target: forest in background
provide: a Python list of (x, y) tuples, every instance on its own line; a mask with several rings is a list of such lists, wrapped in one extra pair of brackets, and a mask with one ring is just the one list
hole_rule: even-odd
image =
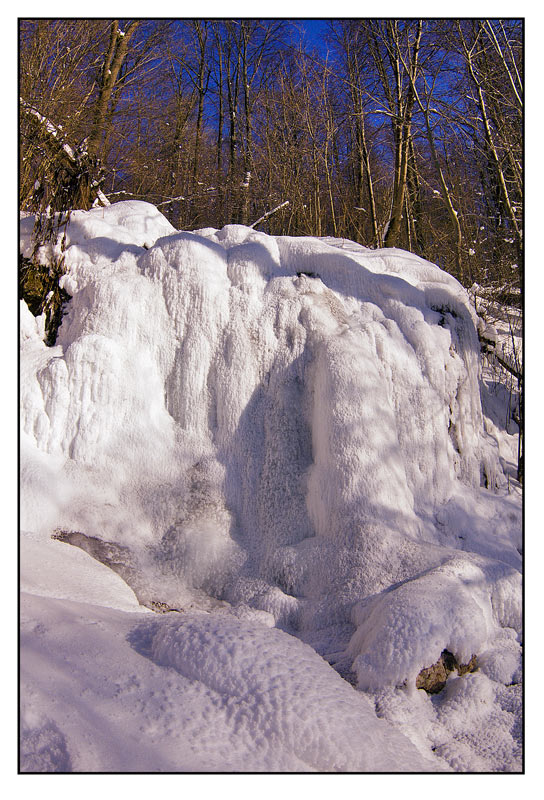
[(20, 204), (22, 211), (51, 212), (134, 198), (154, 203), (177, 228), (188, 230), (234, 223), (253, 225), (270, 234), (347, 237), (368, 247), (401, 247), (440, 265), (469, 287), (474, 283), (494, 289), (509, 304), (521, 298), (523, 251), (523, 20), (508, 19), (339, 19), (327, 21), (319, 48), (297, 20), (251, 19), (20, 20)]

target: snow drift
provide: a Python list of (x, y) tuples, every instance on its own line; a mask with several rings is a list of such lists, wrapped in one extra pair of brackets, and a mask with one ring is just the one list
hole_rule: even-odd
[(22, 612), (41, 621), (38, 632), (33, 624), (23, 625), (21, 644), (33, 653), (22, 662), (23, 684), (33, 689), (23, 694), (21, 763), (23, 771), (49, 772), (64, 771), (234, 771), (406, 771), (431, 770), (437, 767), (387, 721), (376, 718), (372, 701), (349, 685), (306, 644), (259, 621), (259, 611), (240, 619), (228, 611), (214, 615), (197, 612), (142, 620), (142, 615), (76, 603), (25, 596)]
[[(436, 661), (445, 647), (461, 659), (491, 651), (506, 629), (520, 635), (519, 506), (509, 506), (496, 440), (485, 432), (480, 396), (476, 317), (461, 286), (449, 275), (420, 258), (398, 250), (373, 251), (343, 240), (273, 237), (242, 226), (178, 233), (152, 205), (133, 201), (73, 214), (67, 231), (65, 290), (72, 296), (54, 348), (43, 345), (43, 322), (21, 308), (22, 527), (60, 554), (68, 546), (49, 540), (54, 530), (75, 531), (130, 552), (131, 585), (141, 603), (185, 609), (251, 608), (272, 614), (275, 625), (307, 641), (347, 676), (353, 670), (360, 689), (373, 691), (415, 682), (416, 673)], [(468, 529), (488, 499), (502, 524), (500, 541), (491, 533), (476, 538)], [(29, 253), (32, 217), (21, 222), (22, 253)]]

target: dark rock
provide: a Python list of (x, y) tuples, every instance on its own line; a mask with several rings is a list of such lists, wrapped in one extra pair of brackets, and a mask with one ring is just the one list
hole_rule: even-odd
[(25, 257), (19, 254), (19, 298), (24, 300), (35, 317), (45, 314), (45, 342), (47, 346), (54, 346), (65, 309), (71, 297), (64, 289), (59, 286), (59, 281), (64, 273), (63, 259), (54, 261), (49, 265), (43, 265), (34, 260)]
[(159, 613), (179, 612), (177, 613), (183, 612), (183, 609), (170, 607), (167, 603), (152, 600), (146, 604), (149, 609)]
[(455, 656), (449, 651), (445, 649), (436, 663), (428, 667), (421, 670), (416, 679), (416, 688), (423, 689), (429, 694), (435, 694), (441, 691), (444, 687), (449, 675), (456, 670), (459, 676), (470, 672), (478, 670), (477, 659), (473, 654), (468, 664), (459, 664)]

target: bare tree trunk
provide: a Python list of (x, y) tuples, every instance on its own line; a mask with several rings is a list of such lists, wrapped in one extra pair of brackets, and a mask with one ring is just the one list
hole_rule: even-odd
[(234, 40), (232, 26), (229, 22), (227, 28), (229, 35), (227, 41), (227, 53), (226, 74), (229, 129), (229, 155), (227, 189), (227, 222), (234, 222), (233, 198), (237, 195), (236, 180), (236, 152), (238, 144), (237, 139), (237, 133), (238, 129), (237, 116), (239, 85), (240, 54), (238, 49), (236, 61), (233, 61), (233, 46)]
[[(421, 38), (422, 24), (419, 19), (415, 50), (416, 56), (409, 64), (403, 59), (400, 49), (396, 49), (410, 83), (411, 103), (417, 102), (425, 120), (425, 131), (430, 151), (432, 164), (438, 178), (440, 189), (440, 193), (445, 204), (455, 235), (455, 267), (460, 280), (463, 281), (462, 232), (457, 211), (454, 207), (451, 194), (446, 182), (441, 166), (431, 122), (431, 110), (432, 88), (428, 94), (426, 105), (422, 101), (416, 85), (417, 70), (417, 54)], [(406, 155), (408, 158), (408, 147)]]
[(378, 224), (376, 205), (374, 191), (370, 161), (368, 148), (366, 142), (366, 137), (364, 123), (364, 119), (361, 117), (361, 144), (366, 178), (368, 198), (373, 236), (373, 240), (372, 244), (377, 247), (382, 247), (382, 242)]
[(196, 89), (198, 96), (197, 118), (196, 122), (192, 178), (192, 191), (194, 192), (197, 182), (197, 177), (199, 169), (199, 164), (201, 137), (203, 116), (204, 98), (207, 91), (207, 87), (210, 71), (206, 79), (206, 65), (207, 61), (206, 56), (207, 22), (204, 20), (204, 29), (200, 20), (194, 20), (193, 24), (198, 42), (199, 52), (199, 62)]
[(408, 155), (411, 133), (411, 129), (414, 100), (414, 86), (419, 68), (418, 61), (422, 30), (422, 21), (418, 20), (417, 30), (409, 65), (407, 69), (410, 82), (404, 99), (402, 91), (401, 64), (402, 56), (397, 25), (388, 21), (388, 40), (390, 56), (396, 81), (396, 103), (397, 109), (396, 132), (395, 168), (395, 175), (393, 196), (390, 220), (384, 240), (385, 247), (394, 247), (398, 244), (407, 183)]
[(224, 115), (223, 74), (223, 54), (221, 33), (217, 28), (216, 23), (214, 23), (215, 41), (218, 57), (218, 100), (219, 104), (218, 111), (218, 120), (216, 148), (216, 178), (218, 190), (218, 211), (222, 219), (224, 212), (224, 202), (225, 194), (224, 190), (223, 161), (223, 137)]
[(242, 198), (240, 216), (240, 223), (246, 225), (249, 223), (249, 210), (250, 188), (253, 167), (252, 156), (252, 132), (251, 125), (250, 90), (248, 76), (248, 56), (247, 52), (248, 38), (248, 33), (245, 22), (242, 20), (241, 45), (241, 55), (242, 81), (244, 105), (245, 138), (244, 147), (244, 180), (241, 186), (242, 194)]
[[(517, 220), (510, 197), (498, 151), (492, 131), (481, 81), (476, 74), (474, 67), (474, 48), (478, 40), (478, 36), (470, 49), (467, 44), (459, 22), (457, 25), (469, 74), (476, 91), (479, 110), (484, 130), (485, 140), (489, 150), (496, 173), (504, 205), (516, 236), (519, 254), (523, 249), (522, 233)], [(482, 28), (480, 23), (480, 33)]]
[(329, 140), (325, 144), (324, 161), (325, 171), (331, 216), (333, 234), (336, 238), (338, 234), (332, 187), (331, 172), (329, 161)]
[(369, 153), (366, 140), (365, 119), (361, 91), (358, 85), (360, 71), (357, 54), (351, 47), (349, 30), (347, 30), (343, 42), (346, 52), (347, 64), (351, 98), (354, 116), (355, 138), (357, 157), (357, 200), (359, 208), (364, 206), (364, 189), (366, 184), (370, 217), (373, 237), (372, 244), (377, 247), (381, 246), (381, 238), (379, 232)]
[(103, 139), (109, 106), (113, 90), (117, 82), (121, 67), (127, 55), (129, 42), (138, 27), (139, 21), (132, 21), (127, 27), (126, 31), (120, 31), (118, 20), (114, 20), (111, 25), (110, 32), (110, 39), (103, 66), (99, 84), (99, 93), (95, 109), (94, 119), (88, 144), (89, 155), (103, 159), (104, 145)]
[(430, 122), (430, 113), (428, 105), (425, 111), (425, 124), (427, 137), (429, 144), (433, 166), (436, 172), (439, 182), (441, 196), (445, 204), (455, 235), (455, 265), (459, 279), (462, 283), (464, 278), (464, 274), (462, 252), (462, 232), (459, 220), (458, 213), (454, 207), (450, 191), (447, 185), (440, 163)]

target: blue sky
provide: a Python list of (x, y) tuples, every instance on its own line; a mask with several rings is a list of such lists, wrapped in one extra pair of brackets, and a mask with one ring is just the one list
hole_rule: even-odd
[(306, 19), (300, 19), (292, 20), (302, 25), (306, 31), (308, 43), (317, 47), (321, 52), (325, 53), (325, 48), (323, 44), (323, 37), (326, 27), (328, 19)]

